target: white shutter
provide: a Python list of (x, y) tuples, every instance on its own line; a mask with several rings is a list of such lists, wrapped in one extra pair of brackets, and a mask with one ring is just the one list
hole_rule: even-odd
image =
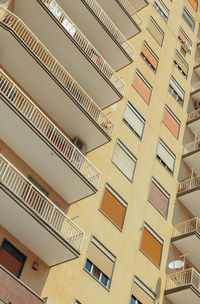
[(112, 160), (115, 165), (126, 175), (128, 179), (133, 180), (133, 176), (136, 163), (136, 159), (134, 159), (130, 156), (125, 151), (121, 146), (122, 145), (118, 142), (115, 148)]
[(170, 79), (170, 85), (179, 96), (183, 101), (184, 99), (184, 93), (175, 81), (171, 78)]
[(136, 112), (133, 110), (129, 104), (128, 102), (127, 104), (124, 115), (124, 119), (132, 129), (136, 132), (139, 137), (142, 137), (144, 126), (144, 121), (141, 116), (141, 119), (140, 119)]
[(51, 11), (54, 16), (58, 19), (60, 19), (60, 18), (62, 14), (61, 10), (58, 8), (57, 4), (53, 1), (51, 1), (48, 6), (50, 11)]
[(157, 0), (155, 1), (158, 6), (159, 7), (166, 17), (170, 16), (169, 15), (169, 11), (164, 5), (161, 1)]
[(174, 167), (175, 157), (163, 143), (159, 142), (157, 152), (157, 154), (162, 161), (169, 167), (172, 172), (173, 172)]

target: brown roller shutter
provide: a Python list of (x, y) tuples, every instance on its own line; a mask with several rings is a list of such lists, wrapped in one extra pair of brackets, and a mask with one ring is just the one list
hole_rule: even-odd
[(88, 258), (93, 264), (97, 267), (105, 274), (110, 278), (111, 278), (114, 265), (114, 262), (102, 251), (93, 243), (91, 242), (89, 249)]
[(156, 71), (157, 68), (158, 62), (158, 61), (147, 47), (146, 45), (143, 45), (142, 49), (141, 53), (142, 51), (142, 53), (147, 59)]
[(178, 138), (180, 125), (177, 120), (173, 117), (169, 111), (165, 108), (164, 113), (163, 121), (165, 124), (169, 129), (176, 137), (177, 138)]
[(133, 82), (133, 86), (143, 98), (148, 104), (150, 101), (151, 94), (151, 90), (139, 75), (136, 72)]
[(151, 34), (161, 47), (163, 42), (164, 36), (164, 34), (163, 33), (156, 24), (156, 22), (154, 22), (152, 17), (151, 17), (148, 24), (147, 28)]
[(133, 285), (133, 291), (132, 293), (137, 299), (138, 300), (142, 303), (147, 304), (153, 304), (155, 303), (154, 299), (151, 298), (142, 288), (137, 285), (138, 284), (134, 282)]
[(0, 264), (4, 267), (10, 272), (17, 277), (19, 276), (20, 271), (22, 267), (22, 262), (21, 262), (17, 259), (10, 253), (6, 250), (6, 249), (2, 248), (0, 250)]
[(149, 201), (166, 217), (167, 216), (169, 200), (169, 197), (168, 197), (159, 189), (157, 185), (152, 181), (151, 184), (151, 188), (149, 197)]
[(147, 230), (144, 226), (143, 232), (141, 245), (140, 249), (158, 266), (160, 266), (161, 257), (162, 249), (162, 244)]
[(126, 210), (126, 207), (121, 203), (117, 199), (111, 192), (106, 189), (105, 190), (100, 210), (102, 211), (121, 229), (122, 229), (124, 218)]

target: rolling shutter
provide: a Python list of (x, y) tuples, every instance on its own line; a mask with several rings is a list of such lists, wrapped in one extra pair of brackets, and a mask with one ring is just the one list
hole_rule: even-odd
[(186, 75), (188, 75), (188, 66), (183, 60), (177, 52), (175, 54), (174, 61), (176, 61), (176, 62), (181, 69), (184, 73)]
[(194, 0), (189, 0), (190, 3), (195, 10), (197, 10), (198, 6), (198, 2)]
[(171, 77), (170, 80), (170, 85), (179, 96), (181, 99), (182, 100), (184, 100), (184, 95), (185, 95), (183, 91), (182, 89), (181, 91), (181, 89), (177, 82)]
[(155, 300), (150, 297), (135, 281), (133, 284), (133, 288), (132, 293), (137, 300), (138, 300), (142, 303), (147, 304), (154, 304), (155, 302)]
[(166, 8), (162, 2), (163, 1), (157, 0), (155, 0), (155, 2), (165, 16), (168, 18), (169, 14), (169, 10)]
[(142, 51), (141, 52), (150, 63), (156, 71), (158, 64), (158, 60), (153, 54), (148, 47), (144, 44), (142, 47)]
[(157, 24), (152, 17), (150, 17), (149, 22), (147, 28), (151, 34), (158, 43), (161, 47), (162, 46), (164, 37), (164, 33), (163, 32)]
[(177, 120), (179, 119), (176, 119), (174, 115), (171, 111), (171, 110), (166, 107), (164, 110), (164, 114), (163, 121), (165, 124), (169, 129), (176, 137), (177, 139), (179, 134), (180, 122)]
[(169, 194), (163, 189), (161, 189), (161, 186), (153, 179), (151, 182), (150, 192), (149, 196), (149, 200), (155, 207), (157, 209), (161, 212), (161, 214), (167, 217), (168, 208), (169, 202)]
[(151, 94), (152, 90), (144, 80), (139, 74), (140, 73), (136, 72), (133, 82), (133, 86), (143, 98), (148, 104), (150, 101)]
[(142, 137), (144, 128), (145, 121), (133, 107), (128, 101), (125, 111), (124, 116), (123, 120), (124, 119), (127, 123), (135, 132), (140, 138)]
[(158, 145), (157, 154), (161, 160), (165, 163), (170, 170), (172, 173), (174, 169), (175, 158), (175, 155), (173, 154), (172, 153), (163, 142), (159, 141)]

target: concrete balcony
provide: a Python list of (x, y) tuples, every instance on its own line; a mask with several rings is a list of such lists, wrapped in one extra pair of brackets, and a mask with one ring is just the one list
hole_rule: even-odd
[(200, 261), (199, 257), (200, 247), (200, 220), (197, 218), (195, 218), (178, 224), (174, 226), (172, 239), (172, 243), (184, 254), (188, 254), (188, 258), (193, 265), (200, 269)]
[[(41, 0), (28, 2), (25, 0), (15, 1), (15, 14), (20, 17), (31, 30), (44, 44), (54, 55), (56, 58), (88, 93), (102, 109), (120, 100), (123, 96), (125, 89), (125, 84), (115, 71), (115, 66), (113, 69), (105, 58), (101, 54), (99, 51), (81, 31), (76, 25), (76, 23), (67, 15), (68, 9), (66, 11), (54, 1), (50, 0)], [(32, 14), (37, 15), (37, 18), (32, 18)]]
[(93, 165), (72, 143), (55, 125), (20, 89), (16, 84), (9, 79), (3, 71), (0, 71), (0, 90), (1, 102), (0, 106), (1, 120), (0, 118), (1, 139), (5, 142), (32, 168), (58, 192), (69, 204), (96, 192), (100, 177), (100, 173)]
[(148, 4), (148, 2), (144, 0), (112, 0), (108, 1), (104, 0), (97, 0), (100, 5), (110, 17), (127, 39), (129, 39), (137, 34), (141, 31), (141, 27), (143, 23), (143, 21), (139, 16), (136, 11), (142, 8)]
[(49, 266), (53, 266), (76, 258), (80, 255), (80, 251), (84, 236), (83, 231), (72, 221), (51, 201), (44, 195), (20, 172), (2, 155), (0, 155), (0, 207), (1, 211), (0, 216), (0, 223), (7, 230)]
[(27, 286), (20, 280), (13, 275), (3, 267), (0, 264), (0, 287), (1, 285), (0, 292), (0, 304), (14, 303), (15, 304), (25, 304), (29, 303), (34, 304), (41, 304), (45, 301), (41, 298), (32, 290)]
[(186, 303), (199, 304), (200, 302), (200, 274), (193, 269), (187, 269), (189, 270), (185, 270), (178, 272), (170, 274), (167, 276), (167, 280), (165, 294), (170, 301), (174, 304), (181, 304)]
[(179, 184), (177, 197), (186, 208), (196, 217), (200, 217), (200, 176), (195, 176), (184, 181)]
[(187, 164), (190, 168), (195, 168), (195, 173), (196, 171), (199, 175), (200, 173), (200, 152), (200, 141), (199, 139), (195, 141), (186, 145), (184, 153), (182, 157), (182, 158)]
[(188, 128), (195, 134), (200, 128), (200, 109), (197, 109), (193, 111), (188, 114), (188, 118), (187, 123)]

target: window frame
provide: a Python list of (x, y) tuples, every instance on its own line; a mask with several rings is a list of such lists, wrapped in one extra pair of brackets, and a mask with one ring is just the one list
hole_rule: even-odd
[[(193, 32), (194, 32), (196, 24), (195, 20), (190, 13), (186, 7), (184, 5), (182, 13), (182, 17), (192, 31)], [(187, 18), (185, 17), (187, 14), (188, 20), (189, 18), (192, 22), (191, 23), (192, 26), (190, 26), (190, 24), (188, 22)], [(185, 12), (185, 16), (184, 14)]]
[[(189, 71), (189, 66), (188, 64), (181, 55), (179, 51), (176, 49), (175, 52), (173, 62), (174, 64), (178, 69), (181, 73), (185, 79), (187, 79)], [(176, 54), (178, 56), (183, 63), (187, 68), (187, 73), (186, 75), (180, 66), (179, 66), (175, 59)]]
[[(185, 32), (182, 27), (179, 27), (178, 35), (177, 39), (178, 37), (179, 42), (183, 45), (184, 42), (182, 41), (180, 37), (179, 32), (182, 32), (183, 36), (185, 36), (185, 37), (191, 46), (192, 49), (192, 41)], [(191, 54), (191, 51), (189, 51), (189, 54)]]
[(151, 35), (159, 45), (161, 48), (163, 45), (165, 34), (164, 32), (160, 27), (152, 16), (150, 16), (149, 21), (151, 21), (157, 29), (162, 35), (163, 37), (161, 45), (158, 41), (153, 35), (150, 31), (148, 27), (148, 26), (147, 24), (147, 29)]
[[(146, 121), (143, 117), (136, 109), (132, 104), (130, 101), (127, 101), (123, 116), (122, 121), (123, 119), (123, 121), (127, 126), (137, 137), (138, 138), (142, 141), (142, 140), (144, 133), (144, 132)], [(142, 134), (140, 137), (139, 135), (129, 124), (125, 119), (124, 116), (125, 116), (125, 112), (127, 107), (129, 107), (138, 118), (142, 123), (143, 121), (143, 127)]]
[(159, 63), (159, 59), (158, 57), (154, 52), (149, 46), (145, 40), (144, 41), (142, 46), (143, 48), (143, 45), (147, 48), (152, 55), (157, 61), (158, 62), (157, 67), (155, 70), (154, 67), (152, 65), (144, 55), (142, 52), (142, 51), (141, 49), (140, 55), (148, 66), (149, 66), (151, 70), (155, 73), (157, 72), (158, 65)]
[[(157, 144), (156, 158), (161, 165), (165, 168), (168, 173), (172, 176), (174, 175), (174, 171), (175, 167), (176, 156), (171, 150), (165, 143), (161, 138), (159, 138), (158, 145)], [(157, 152), (158, 150), (159, 142), (167, 152), (174, 158), (173, 171), (171, 172), (170, 168), (166, 165), (163, 160), (159, 159)], [(169, 170), (167, 169), (169, 168)]]
[[(169, 10), (164, 3), (160, 0), (155, 0), (153, 4), (153, 7), (157, 10), (159, 14), (166, 23), (167, 23), (169, 16)], [(168, 16), (165, 14), (160, 6), (164, 6), (163, 7), (166, 11), (168, 14)]]
[[(164, 108), (162, 121), (167, 128), (171, 133), (178, 141), (180, 133), (181, 122), (169, 107), (166, 103), (165, 105), (165, 108)], [(165, 110), (169, 111), (168, 112), (179, 125), (178, 136), (176, 137), (166, 124), (164, 121), (164, 118)]]
[[(152, 94), (153, 88), (151, 85), (142, 74), (136, 67), (136, 70), (133, 77), (132, 86), (140, 96), (145, 102), (148, 106), (150, 103)], [(149, 102), (145, 100), (145, 99), (140, 93), (134, 86), (134, 80), (136, 73), (137, 75), (150, 90), (151, 92)]]
[[(168, 87), (168, 91), (173, 97), (182, 108), (184, 106), (185, 92), (183, 89), (172, 75), (171, 74)], [(183, 95), (184, 95), (184, 99), (182, 100), (178, 94), (174, 89), (175, 88), (172, 88), (170, 84), (170, 80), (172, 80), (172, 82), (174, 82), (176, 87), (181, 91), (182, 91)], [(178, 100), (175, 96), (178, 96), (179, 98)], [(174, 92), (175, 94), (172, 93)]]
[[(138, 276), (134, 275), (133, 281), (132, 283), (131, 294), (131, 298), (134, 297), (138, 303), (139, 304), (145, 304), (143, 303), (142, 303), (134, 296), (133, 291), (134, 283), (141, 289), (151, 298), (155, 301), (156, 299), (156, 293), (151, 290)], [(131, 300), (130, 303), (131, 304)], [(137, 302), (135, 303), (137, 304)]]
[[(111, 161), (118, 170), (132, 183), (134, 179), (137, 162), (137, 159), (134, 155), (125, 145), (122, 141), (118, 138), (116, 142), (114, 150), (112, 155), (112, 159)], [(118, 144), (124, 152), (135, 162), (134, 171), (133, 169), (132, 179), (129, 178), (117, 165), (118, 164), (115, 164), (113, 160), (113, 156), (115, 151), (115, 149)]]

